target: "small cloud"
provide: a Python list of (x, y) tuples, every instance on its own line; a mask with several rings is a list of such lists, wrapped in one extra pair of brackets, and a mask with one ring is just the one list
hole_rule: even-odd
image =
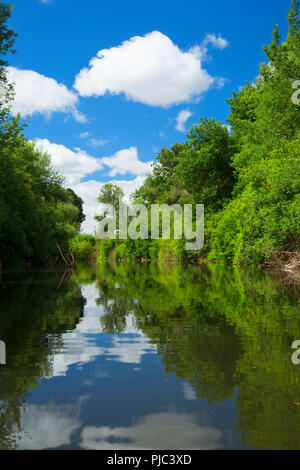
[(218, 78), (216, 82), (216, 85), (217, 89), (221, 89), (225, 84), (229, 82), (229, 80), (225, 78), (221, 78), (223, 77), (219, 78)]
[(193, 113), (192, 113), (187, 109), (180, 111), (177, 117), (176, 118), (176, 124), (175, 129), (181, 132), (185, 132), (185, 124), (190, 117), (191, 117)]
[(103, 146), (112, 141), (108, 140), (104, 140), (92, 138), (89, 139), (89, 144), (90, 146), (95, 148), (98, 147)]
[(138, 175), (145, 175), (151, 173), (152, 169), (152, 161), (144, 162), (139, 159), (138, 155), (138, 151), (136, 147), (129, 147), (131, 148), (123, 149), (118, 151), (113, 155), (108, 157), (104, 157), (100, 160), (103, 165), (110, 167), (109, 175), (113, 177), (118, 174), (123, 175), (129, 174)]
[(193, 48), (194, 55), (200, 59), (204, 60), (202, 61), (207, 61), (211, 59), (211, 57), (208, 53), (208, 47), (209, 45), (216, 49), (222, 50), (229, 46), (229, 42), (219, 34), (218, 35), (218, 36), (214, 33), (211, 34), (206, 34), (206, 35), (200, 46), (197, 46)]
[(215, 33), (211, 33), (213, 34), (206, 34), (205, 38), (202, 43), (202, 47), (206, 48), (205, 47), (210, 44), (215, 48), (222, 50), (229, 46), (229, 42), (219, 34), (217, 37)]
[(79, 134), (79, 138), (85, 139), (89, 137), (90, 133), (89, 135), (89, 132), (83, 132)]
[(76, 121), (80, 123), (87, 123), (88, 121), (86, 117), (83, 113), (79, 112), (75, 106), (71, 111), (70, 111), (72, 115), (75, 120)]

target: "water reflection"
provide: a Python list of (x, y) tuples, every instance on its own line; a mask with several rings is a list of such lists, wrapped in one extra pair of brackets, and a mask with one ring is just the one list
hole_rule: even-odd
[(113, 428), (105, 427), (87, 427), (83, 429), (82, 436), (81, 447), (85, 449), (107, 450), (148, 449), (214, 449), (222, 447), (221, 440), (222, 432), (216, 428), (203, 426), (198, 424), (194, 415), (184, 413), (166, 412), (164, 413), (154, 413), (143, 417), (129, 427), (117, 427)]
[(79, 398), (78, 402), (74, 404), (55, 405), (54, 403), (42, 405), (37, 405), (31, 404), (25, 407), (21, 415), (21, 426), (25, 431), (18, 440), (18, 448), (24, 450), (39, 450), (64, 446), (69, 446), (71, 443), (71, 435), (82, 426), (79, 419), (80, 415), (81, 404), (89, 398), (84, 396)]
[(123, 449), (158, 448), (181, 449), (242, 448), (300, 448), (300, 367), (291, 362), (291, 345), (295, 339), (300, 339), (300, 297), (297, 292), (289, 292), (278, 281), (263, 273), (246, 273), (213, 265), (208, 267), (140, 265), (103, 265), (79, 265), (73, 275), (62, 277), (55, 273), (4, 273), (0, 285), (0, 337), (6, 344), (6, 365), (0, 365), (0, 449), (45, 449), (49, 448), (84, 449)]

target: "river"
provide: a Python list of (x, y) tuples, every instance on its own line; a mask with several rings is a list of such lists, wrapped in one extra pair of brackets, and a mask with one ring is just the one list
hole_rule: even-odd
[(285, 285), (265, 272), (256, 271), (250, 272), (211, 264), (203, 266), (140, 264), (103, 264), (78, 264), (74, 272), (3, 272), (0, 281), (0, 339), (5, 347), (5, 357), (0, 365), (0, 449), (300, 449), (300, 366), (292, 360), (292, 343), (300, 338), (300, 296), (295, 287)]

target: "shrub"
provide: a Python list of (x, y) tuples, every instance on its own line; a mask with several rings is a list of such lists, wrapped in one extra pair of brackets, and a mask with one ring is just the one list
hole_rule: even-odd
[(76, 235), (70, 242), (70, 249), (76, 259), (90, 259), (94, 257), (96, 251), (95, 247), (96, 243), (94, 237), (91, 235)]

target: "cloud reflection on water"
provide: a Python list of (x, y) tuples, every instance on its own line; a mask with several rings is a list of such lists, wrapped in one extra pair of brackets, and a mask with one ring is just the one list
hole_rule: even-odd
[(117, 427), (113, 428), (104, 426), (100, 427), (89, 426), (84, 428), (82, 432), (82, 438), (80, 446), (85, 449), (103, 450), (152, 449), (213, 449), (222, 447), (221, 441), (222, 433), (219, 429), (212, 427), (199, 425), (196, 421), (196, 416), (186, 413), (165, 412), (149, 414), (141, 418), (134, 424), (128, 427)]
[(156, 347), (150, 343), (148, 337), (137, 329), (134, 324), (133, 315), (127, 315), (126, 320), (126, 327), (122, 334), (110, 336), (110, 346), (98, 346), (102, 330), (100, 322), (100, 317), (104, 315), (103, 307), (96, 304), (96, 300), (99, 294), (97, 287), (94, 283), (93, 285), (82, 286), (82, 293), (86, 300), (86, 304), (84, 308), (84, 316), (73, 331), (64, 334), (62, 337), (63, 346), (59, 352), (55, 354), (53, 361), (51, 377), (66, 375), (68, 370), (71, 365), (76, 364), (80, 366), (85, 363), (89, 363), (101, 355), (105, 356), (106, 360), (118, 361), (123, 363), (140, 364), (143, 355), (156, 352)]

